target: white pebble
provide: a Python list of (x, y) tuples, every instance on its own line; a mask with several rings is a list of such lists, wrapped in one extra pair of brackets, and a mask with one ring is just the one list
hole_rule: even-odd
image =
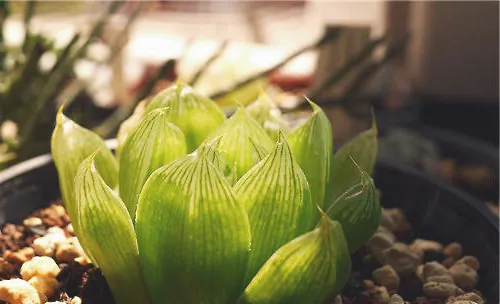
[(56, 263), (52, 258), (43, 256), (44, 257), (35, 257), (31, 260), (23, 264), (20, 271), (22, 278), (27, 281), (31, 279), (32, 277), (37, 276), (45, 277), (54, 278), (58, 275), (60, 271), (59, 267)]
[(36, 289), (27, 282), (23, 280), (19, 279), (13, 279), (7, 280), (0, 281), (0, 300), (12, 304), (40, 304), (45, 303), (47, 299), (44, 295), (39, 293)]
[(43, 222), (40, 218), (36, 217), (29, 217), (23, 221), (23, 225), (27, 226), (28, 227), (34, 227), (39, 226), (43, 224)]
[(52, 297), (56, 292), (59, 285), (58, 281), (55, 278), (45, 277), (36, 276), (31, 278), (28, 282), (31, 285), (39, 292), (43, 294), (48, 297)]

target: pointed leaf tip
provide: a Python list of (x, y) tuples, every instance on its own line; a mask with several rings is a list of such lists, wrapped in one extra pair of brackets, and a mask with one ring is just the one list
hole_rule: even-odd
[(323, 207), (325, 199), (325, 194), (330, 183), (331, 165), (332, 158), (333, 140), (332, 132), (330, 123), (324, 112), (310, 100), (311, 105), (315, 111), (308, 119), (308, 120), (291, 132), (288, 137), (288, 141), (300, 166), (304, 172), (310, 185), (313, 203)]
[(351, 187), (332, 203), (327, 212), (328, 216), (342, 225), (350, 252), (354, 252), (371, 237), (378, 227), (380, 223), (381, 212), (381, 208), (378, 195), (377, 190), (370, 176), (351, 158), (353, 162), (351, 166), (357, 168), (359, 182)]
[(82, 162), (75, 177), (75, 197), (77, 204), (79, 219), (79, 239), (82, 246), (94, 262), (98, 264), (111, 288), (114, 297), (118, 303), (150, 303), (148, 293), (142, 275), (139, 263), (138, 249), (132, 222), (123, 203), (115, 193), (105, 182), (94, 165), (94, 160), (99, 151), (96, 151)]
[(239, 304), (274, 304), (289, 303), (293, 304), (312, 303), (323, 303), (332, 296), (340, 292), (348, 278), (350, 269), (350, 257), (340, 224), (332, 221), (325, 217), (324, 223), (312, 231), (298, 237), (289, 242), (276, 251), (260, 270), (250, 283), (240, 298)]
[(182, 131), (169, 121), (169, 110), (164, 107), (153, 110), (149, 113), (127, 138), (125, 142), (121, 153), (120, 160), (119, 183), (120, 181), (120, 194), (128, 210), (133, 221), (134, 219), (139, 195), (144, 184), (151, 173), (155, 170), (186, 154), (187, 148), (185, 137)]
[(207, 138), (210, 140), (221, 135), (221, 140), (218, 146), (220, 153), (229, 164), (236, 164), (237, 172), (237, 179), (241, 178), (248, 170), (261, 160), (261, 155), (260, 151), (256, 151), (254, 144), (255, 143), (263, 147), (266, 151), (270, 151), (274, 145), (272, 140), (262, 127), (247, 112), (246, 108), (239, 108), (232, 117), (231, 117)]
[(293, 158), (292, 152), (283, 136), (283, 141), (276, 144), (272, 152), (245, 174), (234, 186), (235, 195), (238, 200), (243, 203), (247, 211), (250, 221), (252, 240), (252, 248), (245, 278), (245, 282), (249, 282), (269, 257), (282, 245), (311, 228), (313, 221), (313, 207), (311, 200), (309, 186), (303, 173)]

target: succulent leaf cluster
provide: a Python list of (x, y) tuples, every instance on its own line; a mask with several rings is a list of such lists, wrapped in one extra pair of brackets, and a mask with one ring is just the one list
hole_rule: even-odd
[(94, 264), (101, 269), (108, 282), (117, 303), (229, 303), (251, 304), (278, 303), (323, 303), (340, 292), (348, 277), (350, 269), (350, 254), (359, 248), (376, 230), (380, 219), (380, 205), (375, 187), (370, 176), (376, 156), (376, 128), (366, 131), (334, 154), (331, 126), (326, 116), (319, 106), (310, 101), (313, 113), (303, 124), (292, 130), (277, 108), (268, 97), (263, 95), (246, 109), (241, 105), (229, 119), (214, 102), (180, 82), (154, 96), (147, 106), (143, 103), (119, 132), (117, 158), (97, 135), (79, 126), (59, 112), (52, 138), (52, 151), (59, 176), (62, 195), (77, 235), (85, 251)]

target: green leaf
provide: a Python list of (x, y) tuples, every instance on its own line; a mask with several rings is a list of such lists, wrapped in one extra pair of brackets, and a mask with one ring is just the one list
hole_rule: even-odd
[(325, 210), (327, 210), (334, 200), (339, 197), (353, 186), (358, 183), (359, 177), (359, 173), (355, 166), (352, 166), (351, 161), (351, 157), (368, 175), (372, 176), (375, 165), (377, 156), (377, 129), (375, 123), (374, 123), (371, 129), (364, 131), (340, 148), (333, 156), (332, 168), (329, 191), (325, 205)]
[(83, 161), (78, 170), (75, 180), (75, 195), (77, 203), (81, 233), (79, 239), (84, 250), (92, 255), (97, 262), (110, 287), (116, 302), (121, 304), (150, 303), (149, 297), (140, 267), (137, 241), (135, 235), (133, 225), (124, 204), (117, 195), (105, 182), (96, 168), (94, 161), (95, 153)]
[(237, 179), (244, 175), (252, 167), (261, 160), (262, 151), (258, 151), (252, 142), (258, 143), (269, 152), (273, 146), (273, 141), (261, 126), (248, 114), (244, 108), (239, 107), (234, 115), (213, 133), (209, 137), (209, 139), (221, 136), (220, 142), (218, 146), (220, 153), (226, 160), (230, 168), (235, 164), (237, 171)]
[(95, 160), (97, 168), (101, 174), (105, 182), (112, 188), (116, 188), (118, 184), (118, 164), (115, 158), (102, 139), (97, 135), (91, 131), (80, 126), (65, 116), (60, 109), (57, 115), (56, 124), (51, 140), (51, 150), (58, 173), (59, 177), (59, 182), (63, 200), (77, 235), (80, 235), (78, 226), (79, 218), (74, 197), (74, 179), (79, 166), (83, 160), (96, 151), (100, 151)]
[(187, 150), (184, 134), (178, 127), (169, 122), (168, 115), (169, 108), (162, 108), (151, 111), (131, 134), (124, 145), (120, 161), (119, 181), (120, 183), (120, 195), (124, 202), (133, 221), (134, 219), (139, 195), (146, 180), (151, 174), (155, 170), (186, 154)]
[(288, 138), (290, 145), (299, 164), (306, 176), (310, 186), (313, 203), (321, 207), (325, 206), (324, 205), (326, 187), (329, 185), (333, 140), (331, 127), (328, 119), (324, 112), (313, 102), (309, 101), (313, 110), (312, 116), (304, 123), (291, 132)]
[(288, 124), (285, 119), (283, 119), (281, 112), (272, 99), (265, 93), (261, 93), (258, 99), (246, 108), (249, 114), (263, 127), (273, 140), (277, 140), (278, 136), (278, 132), (281, 130), (283, 133), (287, 134), (290, 132), (290, 128)]
[(165, 303), (168, 299), (170, 303), (198, 304), (203, 303), (234, 303), (243, 289), (243, 278), (250, 248), (250, 229), (247, 215), (242, 205), (237, 201), (229, 184), (226, 179), (204, 154), (198, 151), (179, 159), (155, 171), (145, 184), (140, 196), (136, 221), (136, 226), (141, 262), (144, 271), (147, 275), (145, 279), (155, 303)]
[(348, 250), (341, 226), (338, 222), (331, 221), (327, 216), (323, 214), (321, 224), (314, 230), (298, 237), (286, 244), (273, 254), (260, 270), (247, 287), (240, 299), (239, 304), (294, 304), (315, 303), (322, 304), (340, 292), (348, 278), (351, 264)]
[(120, 155), (126, 140), (131, 132), (140, 124), (144, 116), (146, 109), (146, 105), (147, 105), (146, 101), (140, 101), (134, 110), (133, 114), (120, 125), (117, 135), (116, 140), (117, 138), (117, 144), (116, 153), (118, 159)]
[(158, 108), (167, 107), (170, 109), (169, 116), (170, 121), (179, 127), (185, 135), (189, 153), (193, 151), (204, 141), (206, 137), (221, 125), (225, 120), (225, 116), (221, 109), (213, 101), (198, 94), (190, 87), (182, 83), (178, 83), (161, 92), (153, 98), (148, 106), (147, 113)]
[(311, 201), (309, 186), (305, 176), (299, 166), (293, 158), (292, 152), (282, 133), (280, 132), (277, 144), (271, 153), (251, 169), (238, 181), (234, 187), (235, 196), (246, 208), (250, 222), (252, 241), (251, 250), (245, 278), (246, 284), (250, 281), (264, 263), (276, 250), (289, 241), (309, 230), (312, 224), (314, 207)]
[(381, 214), (381, 208), (378, 193), (371, 177), (360, 167), (353, 161), (352, 166), (358, 169), (360, 177), (360, 182), (349, 189), (336, 200), (332, 204), (327, 211), (328, 216), (333, 220), (338, 221), (343, 227), (348, 247), (351, 253), (355, 252), (359, 248), (373, 235), (379, 226)]

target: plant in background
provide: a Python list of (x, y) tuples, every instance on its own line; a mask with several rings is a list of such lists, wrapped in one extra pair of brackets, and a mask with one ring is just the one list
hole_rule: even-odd
[[(258, 101), (248, 109), (241, 107), (227, 120), (212, 100), (199, 95), (186, 85), (178, 83), (157, 95), (146, 108), (144, 103), (120, 131), (119, 162), (97, 135), (71, 121), (59, 112), (52, 138), (52, 150), (59, 176), (63, 197), (78, 238), (92, 262), (101, 269), (108, 282), (117, 303), (253, 303), (324, 303), (343, 288), (350, 272), (350, 255), (376, 231), (380, 218), (380, 206), (373, 182), (368, 173), (373, 167), (376, 151), (376, 131), (368, 131), (333, 155), (330, 124), (322, 110), (312, 102), (313, 113), (305, 123), (286, 134), (279, 129), (266, 128), (265, 122), (276, 114), (264, 112), (276, 109)], [(349, 155), (360, 164), (348, 159)]]
[[(75, 32), (71, 39), (61, 48), (55, 48), (53, 39), (42, 34), (38, 34), (31, 25), (31, 18), (47, 3), (40, 3), (36, 1), (28, 1), (24, 3), (10, 3), (10, 6), (25, 6), (23, 21), (26, 32), (22, 44), (18, 46), (8, 45), (6, 43), (2, 26), (8, 15), (6, 10), (9, 6), (7, 1), (0, 1), (0, 124), (1, 128), (0, 149), (0, 169), (15, 163), (49, 151), (49, 140), (57, 110), (62, 100), (66, 103), (68, 115), (82, 123), (88, 126), (96, 123), (96, 117), (102, 116), (103, 110), (93, 104), (92, 100), (85, 90), (87, 86), (78, 80), (74, 71), (75, 66), (80, 60), (89, 58), (88, 49), (101, 35), (111, 15), (115, 14), (124, 3), (123, 1), (114, 1), (108, 5), (106, 10), (98, 17), (87, 35), (80, 31)], [(135, 10), (129, 17), (121, 35), (125, 33), (137, 16), (139, 10)], [(118, 46), (123, 37), (118, 37), (110, 48), (111, 58), (119, 51)], [(74, 8), (74, 4), (65, 6), (57, 3), (57, 7)], [(72, 95), (68, 92), (75, 87), (79, 87)], [(50, 57), (55, 58), (52, 65), (44, 63), (50, 62)]]

